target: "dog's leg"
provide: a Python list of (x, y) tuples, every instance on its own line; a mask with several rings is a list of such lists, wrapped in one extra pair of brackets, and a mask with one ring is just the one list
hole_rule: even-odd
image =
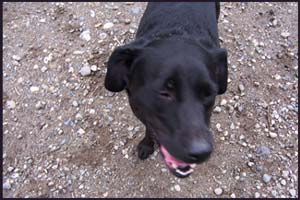
[(148, 158), (154, 151), (154, 142), (152, 138), (151, 139), (151, 134), (152, 134), (150, 129), (146, 127), (146, 131), (145, 136), (142, 141), (138, 144), (138, 157), (142, 160), (144, 160)]

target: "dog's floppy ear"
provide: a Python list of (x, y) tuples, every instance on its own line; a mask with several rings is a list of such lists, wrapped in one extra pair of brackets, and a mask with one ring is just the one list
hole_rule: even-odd
[(216, 79), (218, 86), (218, 94), (224, 94), (227, 89), (228, 70), (227, 63), (227, 50), (222, 48), (218, 48), (220, 49), (213, 50), (212, 55), (213, 53), (213, 58), (215, 62), (216, 68)]
[(116, 48), (112, 53), (108, 61), (107, 66), (107, 71), (105, 79), (105, 88), (110, 91), (115, 92), (119, 92), (123, 90), (126, 86), (128, 81), (128, 76), (131, 64), (133, 62), (142, 46), (141, 42), (140, 41), (138, 42), (136, 41), (129, 44), (119, 47)]

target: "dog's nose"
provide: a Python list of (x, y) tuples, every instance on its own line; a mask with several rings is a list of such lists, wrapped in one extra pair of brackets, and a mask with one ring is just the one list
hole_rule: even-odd
[(210, 155), (213, 149), (212, 145), (207, 142), (208, 141), (202, 140), (198, 140), (200, 141), (194, 140), (191, 144), (188, 150), (188, 154), (191, 160), (193, 160), (195, 162), (200, 162), (206, 160)]

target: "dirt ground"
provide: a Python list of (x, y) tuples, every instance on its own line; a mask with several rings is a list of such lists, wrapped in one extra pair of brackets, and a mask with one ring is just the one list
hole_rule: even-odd
[(3, 3), (3, 175), (3, 197), (298, 197), (298, 3), (221, 3), (221, 12), (219, 23), (221, 46), (228, 49), (229, 61), (229, 82), (228, 91), (217, 99), (212, 118), (212, 130), (214, 134), (216, 147), (210, 160), (198, 166), (193, 174), (185, 179), (176, 178), (167, 169), (157, 149), (150, 159), (142, 161), (137, 158), (136, 148), (144, 133), (144, 127), (131, 112), (125, 92), (117, 93), (108, 92), (103, 86), (106, 69), (105, 64), (112, 50), (117, 46), (133, 40), (146, 3), (103, 3), (23, 3)]

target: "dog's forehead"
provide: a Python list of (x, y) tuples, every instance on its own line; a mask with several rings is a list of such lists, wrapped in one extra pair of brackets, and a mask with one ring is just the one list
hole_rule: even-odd
[(149, 76), (149, 80), (160, 79), (162, 80), (174, 77), (179, 77), (183, 80), (186, 80), (190, 82), (194, 82), (200, 80), (207, 79), (210, 77), (208, 67), (204, 60), (201, 59), (201, 56), (197, 57), (188, 55), (183, 50), (181, 54), (173, 54), (164, 55), (157, 52), (145, 53), (140, 61), (139, 66), (141, 68), (143, 68), (142, 71), (146, 76)]

